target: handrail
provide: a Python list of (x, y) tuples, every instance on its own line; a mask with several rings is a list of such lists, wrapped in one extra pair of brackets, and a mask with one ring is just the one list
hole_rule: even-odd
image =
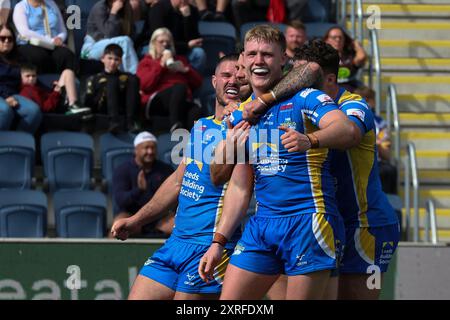
[[(337, 16), (336, 21), (337, 21), (339, 25), (344, 26), (346, 20), (347, 14), (347, 0), (344, 0), (340, 1), (336, 0), (336, 6), (337, 6), (336, 10)], [(339, 6), (340, 3), (340, 8)]]
[[(397, 92), (395, 84), (390, 84), (388, 87), (386, 107), (386, 115), (387, 127), (391, 137), (393, 132), (395, 136), (394, 139), (394, 156), (395, 164), (400, 164), (400, 129), (401, 131), (399, 118), (398, 103)], [(391, 130), (392, 126), (392, 117), (393, 119), (393, 130)]]
[[(357, 8), (358, 26), (358, 38), (357, 38), (360, 44), (363, 45), (364, 36), (363, 31), (363, 11), (362, 0), (356, 0)], [(356, 38), (357, 37), (353, 38), (356, 39)]]
[[(381, 66), (380, 53), (378, 39), (377, 30), (373, 28), (370, 32), (370, 40), (371, 54), (369, 70), (369, 87), (373, 89), (376, 95), (375, 100), (375, 110), (376, 114), (380, 114), (381, 108), (381, 87), (382, 89), (381, 82)], [(373, 81), (374, 71), (376, 80), (375, 84), (375, 88), (373, 88)]]
[(417, 165), (416, 150), (415, 146), (413, 142), (409, 142), (407, 146), (407, 151), (405, 161), (405, 189), (404, 194), (405, 198), (406, 224), (406, 240), (410, 240), (410, 181), (412, 177), (413, 193), (414, 222), (413, 242), (418, 242), (419, 240), (419, 185)]
[(351, 3), (351, 36), (354, 40), (356, 36), (356, 22), (355, 24), (356, 18), (356, 11), (355, 0), (352, 0)]
[(431, 243), (433, 244), (437, 244), (438, 242), (437, 224), (436, 213), (435, 205), (433, 200), (429, 199), (426, 203), (425, 227), (425, 240), (426, 242), (430, 242), (430, 223), (431, 225)]

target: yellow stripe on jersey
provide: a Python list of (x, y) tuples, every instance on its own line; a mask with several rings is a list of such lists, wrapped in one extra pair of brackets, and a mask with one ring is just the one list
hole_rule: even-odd
[(214, 271), (213, 275), (216, 281), (221, 285), (223, 284), (225, 273), (230, 260), (230, 258), (227, 254), (227, 250), (224, 250), (223, 253), (221, 261), (216, 267)]
[(215, 232), (218, 226), (223, 212), (224, 196), (228, 186), (228, 181), (223, 187), (221, 195), (217, 206), (215, 219), (215, 223), (213, 232)]
[[(359, 210), (358, 217), (361, 227), (367, 227), (369, 226), (367, 217), (368, 203), (367, 197), (369, 177), (373, 167), (375, 156), (374, 146), (376, 141), (375, 132), (372, 130), (364, 135), (360, 144), (357, 146), (347, 151), (347, 155), (352, 173), (353, 186)], [(362, 96), (345, 91), (344, 92), (339, 99), (338, 104), (340, 107), (347, 102), (352, 101), (362, 101)]]
[[(322, 170), (323, 164), (326, 160), (328, 155), (329, 150), (326, 148), (320, 148), (318, 149), (309, 149), (306, 153), (307, 162), (309, 175), (311, 184), (311, 190), (314, 200), (316, 213), (326, 213), (326, 210), (323, 192), (322, 189)], [(311, 133), (318, 130), (311, 122), (310, 120), (303, 116), (304, 122), (305, 133)]]
[(203, 165), (204, 164), (200, 161), (195, 160), (191, 158), (186, 158), (186, 162), (185, 160), (186, 165), (188, 165), (192, 163), (193, 161), (196, 164), (200, 171), (202, 171)]
[(374, 146), (375, 134), (373, 130), (372, 130), (363, 136), (361, 143), (357, 146), (347, 151), (347, 154), (352, 174), (353, 186), (359, 209), (358, 216), (361, 227), (369, 227), (367, 216), (368, 204), (368, 191), (369, 177), (371, 173), (375, 158)]
[(312, 226), (315, 237), (319, 244), (326, 254), (332, 258), (336, 259), (336, 255), (335, 240), (333, 229), (325, 217), (325, 214), (321, 213), (314, 213), (313, 216), (313, 221)]
[(369, 228), (363, 227), (365, 228), (357, 228), (354, 237), (355, 247), (357, 251), (361, 258), (369, 264), (373, 265), (375, 262), (375, 237), (369, 233)]
[(218, 125), (221, 125), (222, 123), (222, 121), (221, 121), (217, 119), (216, 119), (214, 115), (207, 117), (206, 119), (214, 121), (212, 122), (216, 124)]

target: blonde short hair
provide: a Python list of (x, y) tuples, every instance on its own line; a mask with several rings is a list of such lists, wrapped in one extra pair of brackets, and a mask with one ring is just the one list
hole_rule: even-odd
[(263, 41), (269, 43), (275, 43), (279, 45), (283, 53), (285, 52), (286, 48), (286, 40), (284, 34), (278, 29), (270, 25), (259, 25), (254, 27), (247, 32), (245, 36), (244, 44), (250, 41), (256, 40), (257, 41)]
[(173, 53), (175, 56), (175, 49), (172, 32), (167, 28), (162, 27), (164, 28), (159, 28), (154, 31), (151, 37), (149, 44), (149, 55), (153, 57), (152, 58), (156, 59), (156, 48), (155, 44), (156, 38), (162, 35), (165, 35), (169, 37), (170, 41), (170, 49)]

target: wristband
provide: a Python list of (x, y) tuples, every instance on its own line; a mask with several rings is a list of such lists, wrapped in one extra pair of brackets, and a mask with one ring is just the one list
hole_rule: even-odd
[(227, 244), (228, 240), (223, 234), (216, 232), (215, 234), (214, 232), (214, 237), (212, 243), (215, 243), (220, 244), (223, 248)]
[(309, 134), (306, 134), (306, 135), (309, 140), (311, 145), (311, 149), (316, 149), (320, 147), (319, 141), (315, 134), (313, 133)]

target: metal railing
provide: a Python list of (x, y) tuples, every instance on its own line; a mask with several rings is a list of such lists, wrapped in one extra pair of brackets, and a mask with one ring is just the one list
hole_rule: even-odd
[[(400, 138), (401, 140), (400, 133), (401, 128), (400, 126), (398, 106), (397, 92), (395, 84), (389, 84), (387, 93), (386, 110), (386, 117), (387, 127), (389, 131), (390, 136), (394, 135), (394, 157), (395, 165), (400, 164), (400, 149), (401, 145)], [(391, 128), (393, 124), (393, 129)]]
[(436, 211), (434, 202), (432, 199), (428, 199), (426, 203), (426, 211), (424, 227), (425, 231), (425, 242), (430, 242), (430, 223), (431, 225), (431, 243), (433, 244), (437, 244), (438, 242), (437, 222), (436, 215)]
[(413, 242), (419, 242), (419, 184), (416, 153), (416, 149), (413, 142), (409, 142), (406, 148), (407, 153), (405, 159), (405, 173), (404, 200), (406, 216), (406, 240), (410, 242), (410, 229), (411, 225), (410, 220), (410, 210), (411, 206), (410, 201), (410, 193), (411, 183), (412, 181), (413, 193), (414, 224), (413, 235)]
[(350, 18), (351, 26), (349, 31), (352, 38), (358, 40), (362, 44), (364, 39), (363, 26), (363, 11), (362, 0), (351, 0), (349, 1), (345, 0), (340, 1), (336, 1), (336, 10), (337, 14), (336, 21), (342, 26), (346, 29), (347, 11), (348, 4), (350, 1)]
[[(380, 54), (377, 30), (375, 29), (371, 29), (369, 35), (370, 33), (370, 46), (371, 52), (369, 64), (369, 87), (373, 89), (376, 95), (375, 98), (375, 110), (376, 114), (380, 114), (381, 110), (382, 81), (381, 74), (381, 63)], [(374, 76), (375, 78), (375, 87), (374, 84)]]

